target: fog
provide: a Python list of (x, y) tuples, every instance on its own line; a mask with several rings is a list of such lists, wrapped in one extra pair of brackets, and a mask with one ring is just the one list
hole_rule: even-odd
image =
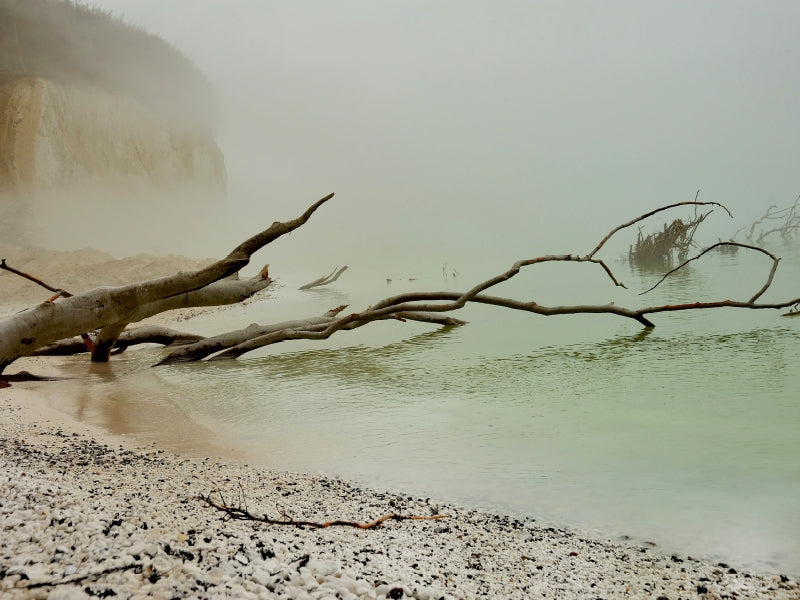
[(94, 4), (169, 41), (187, 55), (218, 88), (222, 116), (216, 137), (227, 162), (231, 223), (206, 240), (209, 250), (219, 251), (274, 220), (293, 217), (314, 200), (332, 191), (337, 195), (308, 225), (271, 251), (282, 263), (324, 270), (343, 263), (431, 264), (437, 270), (446, 259), (457, 266), (489, 258), (501, 265), (540, 253), (586, 251), (615, 225), (656, 206), (691, 199), (700, 188), (702, 200), (724, 202), (735, 213), (735, 223), (718, 212), (709, 221), (705, 239), (728, 236), (774, 204), (789, 205), (800, 191), (800, 120), (796, 109), (800, 78), (800, 47), (796, 40), (800, 4), (788, 2), (444, 2), (263, 2), (255, 0), (102, 0)]

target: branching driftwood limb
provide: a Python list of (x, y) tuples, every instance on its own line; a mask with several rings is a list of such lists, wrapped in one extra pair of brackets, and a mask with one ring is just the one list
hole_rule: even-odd
[(696, 206), (713, 205), (722, 208), (732, 218), (734, 217), (725, 206), (716, 202), (700, 202), (695, 199), (694, 201), (688, 201), (680, 202), (668, 205), (655, 209), (618, 226), (611, 230), (587, 256), (592, 257), (604, 246), (606, 242), (618, 232), (623, 229), (629, 227), (650, 217), (660, 212), (680, 206), (692, 205)]
[[(727, 307), (754, 309), (776, 309), (800, 305), (800, 298), (774, 303), (757, 303), (773, 282), (779, 259), (761, 248), (730, 242), (715, 244), (668, 273), (665, 278), (692, 260), (696, 260), (714, 248), (742, 247), (762, 252), (774, 260), (766, 283), (747, 301), (736, 301), (728, 299), (663, 305), (632, 309), (610, 303), (597, 305), (544, 306), (530, 299), (506, 298), (487, 294), (490, 289), (518, 275), (523, 268), (550, 262), (591, 263), (598, 265), (615, 286), (625, 287), (605, 262), (596, 256), (614, 234), (667, 209), (682, 206), (718, 205), (731, 215), (722, 204), (699, 201), (677, 203), (650, 211), (614, 228), (587, 255), (571, 254), (548, 255), (517, 261), (507, 270), (464, 291), (412, 292), (388, 297), (360, 311), (345, 314), (343, 305), (321, 316), (268, 325), (253, 324), (246, 328), (209, 338), (198, 339), (170, 350), (159, 365), (206, 359), (219, 360), (234, 358), (267, 345), (295, 339), (325, 339), (339, 331), (355, 329), (377, 320), (389, 319), (426, 321), (446, 326), (460, 325), (464, 322), (444, 314), (461, 309), (468, 303), (479, 303), (544, 315), (589, 314), (608, 314), (633, 319), (646, 328), (655, 326), (648, 316), (654, 313)], [(100, 330), (99, 340), (110, 349), (101, 332), (106, 328), (108, 339), (115, 338), (117, 348), (124, 333), (119, 333), (119, 326), (171, 308), (218, 301), (210, 297), (215, 287), (229, 285), (231, 280), (223, 279), (243, 266), (256, 249), (303, 224), (320, 205), (331, 197), (327, 196), (310, 207), (300, 218), (284, 223), (276, 223), (267, 230), (243, 243), (224, 259), (200, 271), (118, 288), (103, 288), (30, 309), (0, 323), (0, 370), (16, 358), (33, 353), (37, 349), (80, 332)], [(343, 269), (337, 269), (321, 281), (333, 280)], [(42, 336), (38, 327), (43, 324), (48, 336)], [(263, 287), (263, 281), (254, 285)]]
[[(182, 297), (193, 292), (204, 293), (203, 289), (232, 275), (248, 264), (252, 254), (271, 242), (303, 225), (319, 207), (334, 196), (329, 194), (313, 204), (297, 218), (284, 222), (275, 222), (267, 229), (241, 243), (224, 258), (202, 269), (124, 286), (109, 288), (98, 288), (51, 303), (43, 303), (15, 315), (0, 322), (0, 373), (16, 359), (29, 355), (38, 348), (81, 333), (137, 321), (181, 305)], [(261, 288), (268, 286), (271, 280), (259, 277)]]
[[(61, 288), (56, 288), (29, 274), (11, 267), (7, 263), (4, 257), (0, 262), (0, 268), (18, 275), (35, 283), (51, 292), (55, 292), (55, 296), (49, 297), (45, 302), (52, 303), (60, 297), (69, 298), (72, 294)], [(93, 341), (87, 332), (81, 332), (80, 337), (82, 343), (88, 351), (93, 353), (94, 357), (95, 346)]]
[[(517, 275), (523, 267), (549, 262), (588, 262), (598, 264), (616, 286), (625, 287), (615, 276), (606, 263), (595, 256), (615, 233), (666, 209), (678, 206), (710, 204), (720, 206), (730, 215), (726, 208), (718, 203), (693, 201), (678, 203), (648, 212), (614, 229), (587, 255), (549, 255), (517, 262), (507, 271), (477, 285), (465, 293), (445, 292), (408, 293), (387, 298), (362, 311), (335, 318), (328, 317), (311, 322), (294, 322), (265, 327), (254, 326), (223, 351), (224, 344), (216, 346), (212, 360), (237, 358), (247, 352), (272, 344), (295, 339), (324, 339), (341, 330), (354, 329), (378, 319), (392, 318), (410, 311), (420, 312), (430, 315), (457, 310), (469, 302), (487, 304), (544, 315), (583, 314), (611, 314), (632, 319), (647, 327), (654, 327), (653, 323), (646, 315), (659, 312), (722, 307), (759, 308), (779, 308), (793, 305), (797, 300), (782, 303), (754, 304), (771, 284), (777, 263), (773, 267), (766, 285), (747, 302), (738, 302), (729, 300), (649, 307), (641, 309), (630, 309), (612, 304), (546, 307), (535, 302), (487, 295), (484, 291)], [(202, 357), (191, 357), (186, 348), (179, 348), (166, 357), (161, 364), (204, 358), (214, 352), (204, 352)]]
[(697, 260), (707, 253), (714, 249), (719, 248), (732, 247), (749, 249), (760, 252), (770, 257), (773, 262), (767, 281), (762, 287), (747, 303), (754, 303), (768, 289), (772, 282), (779, 263), (780, 259), (770, 252), (762, 248), (756, 246), (738, 243), (739, 242), (718, 242), (700, 252), (700, 253), (686, 260), (681, 264), (667, 272), (659, 281), (650, 288), (640, 293), (640, 295), (646, 294), (656, 288), (672, 274), (685, 266), (690, 262)]
[[(167, 345), (181, 342), (197, 341), (199, 335), (189, 340), (190, 334), (177, 333), (171, 340), (166, 340), (170, 334), (163, 332), (157, 335), (158, 339), (148, 340), (143, 332), (125, 336), (127, 341), (118, 344), (118, 339), (130, 323), (169, 310), (190, 307), (217, 306), (240, 302), (250, 297), (270, 284), (267, 265), (261, 271), (258, 276), (241, 281), (235, 274), (224, 279), (210, 284), (202, 288), (140, 305), (124, 320), (110, 323), (90, 334), (85, 332), (80, 334), (82, 349), (74, 344), (75, 340), (60, 340), (36, 350), (33, 354), (74, 354), (87, 350), (91, 353), (91, 361), (96, 362), (106, 362), (113, 351), (122, 351), (131, 345), (143, 343), (160, 343)], [(19, 274), (52, 290), (53, 289), (34, 277), (5, 265), (5, 269)], [(61, 289), (60, 293), (45, 302), (52, 303), (59, 297), (72, 298), (73, 294)]]
[(321, 277), (306, 284), (299, 287), (298, 290), (306, 290), (330, 284), (337, 280), (344, 271), (348, 269), (347, 265), (340, 268), (337, 266), (329, 275)]
[[(165, 346), (172, 346), (192, 343), (204, 339), (203, 336), (181, 332), (167, 327), (147, 325), (127, 330), (120, 334), (113, 348), (112, 355), (123, 351), (132, 346), (140, 344), (157, 344)], [(31, 354), (35, 356), (65, 356), (72, 355), (87, 351), (82, 339), (78, 336), (56, 342), (38, 349)]]
[[(746, 240), (751, 244), (764, 244), (770, 237), (778, 236), (787, 241), (800, 231), (800, 195), (792, 205), (781, 209), (772, 204), (766, 211), (764, 215), (752, 223), (746, 235)], [(735, 236), (746, 228), (742, 228), (736, 232)], [(770, 227), (776, 220), (778, 223)]]
[(55, 298), (62, 297), (69, 297), (73, 295), (60, 288), (56, 288), (27, 273), (7, 265), (5, 257), (0, 262), (0, 269), (8, 271), (29, 280), (50, 291), (57, 294), (49, 300), (51, 303)]
[[(251, 350), (262, 347), (264, 339), (280, 341), (279, 337), (288, 332), (312, 332), (325, 330), (329, 325), (337, 321), (337, 316), (347, 305), (343, 305), (326, 312), (321, 316), (282, 322), (263, 326), (255, 323), (246, 328), (203, 339), (191, 344), (185, 345), (172, 351), (158, 364), (162, 365), (200, 360), (216, 353), (219, 358), (229, 358), (239, 356)], [(382, 319), (395, 318), (432, 323), (444, 326), (456, 326), (465, 324), (464, 321), (450, 317), (417, 311), (398, 311), (397, 313), (385, 315)], [(367, 323), (353, 323), (346, 326), (350, 330)], [(299, 339), (295, 337), (287, 337), (283, 339)]]
[(691, 247), (695, 245), (693, 239), (695, 233), (700, 224), (710, 215), (711, 210), (686, 220), (676, 219), (670, 224), (664, 224), (663, 230), (644, 235), (640, 231), (636, 242), (629, 248), (629, 260), (633, 263), (641, 266), (660, 267), (671, 265), (675, 255), (679, 261), (685, 260)]
[(228, 506), (221, 496), (221, 502), (215, 502), (209, 494), (197, 498), (213, 508), (225, 513), (226, 517), (232, 520), (241, 520), (261, 522), (270, 525), (318, 528), (326, 528), (336, 526), (342, 526), (363, 529), (373, 529), (388, 521), (393, 520), (403, 521), (408, 520), (436, 520), (448, 518), (448, 515), (433, 515), (429, 516), (405, 515), (394, 513), (384, 515), (373, 521), (364, 523), (342, 520), (335, 520), (324, 522), (318, 522), (303, 520), (297, 520), (285, 518), (274, 519), (265, 515), (259, 516), (252, 514), (244, 504), (237, 506)]

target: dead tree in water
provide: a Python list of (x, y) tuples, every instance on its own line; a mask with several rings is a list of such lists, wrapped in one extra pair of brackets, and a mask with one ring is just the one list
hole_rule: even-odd
[[(672, 267), (674, 261), (683, 262), (688, 258), (691, 248), (695, 246), (693, 239), (698, 226), (712, 213), (708, 212), (695, 215), (685, 220), (676, 219), (669, 224), (665, 223), (662, 230), (645, 235), (640, 228), (636, 242), (629, 247), (629, 260), (635, 265), (640, 267), (661, 270)], [(693, 202), (697, 203), (699, 189)]]
[[(128, 324), (173, 308), (235, 302), (270, 283), (265, 268), (257, 278), (241, 281), (229, 279), (249, 262), (251, 255), (272, 241), (304, 224), (319, 207), (334, 195), (330, 194), (312, 205), (298, 218), (272, 226), (242, 243), (223, 259), (196, 271), (114, 288), (99, 288), (68, 297), (60, 293), (41, 304), (0, 321), (0, 373), (17, 359), (31, 355), (58, 342), (59, 352), (64, 353), (66, 346), (80, 347), (80, 342), (60, 341), (87, 332), (95, 347), (102, 344), (105, 351), (92, 353), (93, 360), (108, 360), (112, 347), (123, 348), (138, 342), (135, 331), (123, 336), (123, 331)], [(546, 306), (529, 299), (506, 298), (487, 294), (488, 290), (516, 276), (525, 268), (548, 262), (591, 263), (602, 269), (614, 286), (625, 287), (606, 263), (597, 256), (609, 239), (620, 231), (665, 210), (680, 206), (723, 206), (717, 203), (692, 201), (677, 203), (650, 211), (614, 228), (587, 254), (546, 255), (517, 261), (507, 270), (462, 292), (442, 291), (405, 293), (383, 299), (362, 310), (343, 314), (344, 306), (332, 309), (323, 315), (270, 325), (254, 325), (211, 338), (181, 340), (182, 345), (170, 350), (160, 364), (211, 359), (230, 359), (266, 345), (297, 339), (325, 339), (337, 332), (357, 328), (377, 320), (417, 320), (447, 326), (465, 324), (445, 314), (460, 309), (468, 303), (480, 303), (542, 315), (593, 314), (611, 314), (634, 320), (644, 327), (654, 327), (649, 315), (662, 312), (728, 307), (754, 309), (776, 309), (800, 305), (800, 297), (777, 303), (757, 302), (771, 284), (778, 265), (777, 257), (759, 248), (742, 244), (737, 246), (763, 252), (772, 258), (773, 264), (767, 282), (748, 300), (699, 300), (691, 303), (669, 304), (639, 308), (626, 308), (614, 304)], [(181, 334), (162, 331), (141, 334), (141, 340), (177, 343)], [(715, 248), (732, 244), (723, 242), (686, 261), (667, 275)], [(218, 287), (225, 288), (222, 296), (215, 295)]]
[[(775, 205), (770, 206), (762, 217), (753, 222), (746, 235), (746, 239), (749, 244), (761, 245), (767, 242), (769, 238), (777, 236), (786, 241), (791, 240), (800, 230), (800, 196), (798, 196), (793, 205), (780, 209)], [(736, 231), (737, 235), (746, 228)]]
[(331, 284), (337, 280), (344, 271), (348, 269), (347, 264), (341, 268), (337, 266), (329, 275), (321, 277), (299, 287), (298, 290), (307, 290)]

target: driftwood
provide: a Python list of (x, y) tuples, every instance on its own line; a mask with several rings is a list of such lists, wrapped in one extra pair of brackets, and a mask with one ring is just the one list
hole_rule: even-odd
[[(777, 236), (787, 242), (800, 232), (800, 195), (792, 205), (784, 208), (778, 208), (777, 205), (770, 205), (763, 216), (753, 222), (746, 234), (747, 243), (759, 245), (766, 243), (769, 239)], [(742, 228), (736, 232), (735, 236), (747, 228)]]
[(347, 265), (340, 268), (337, 266), (328, 276), (323, 276), (299, 287), (298, 290), (306, 290), (330, 284), (336, 281), (344, 271), (348, 269)]
[(84, 332), (97, 331), (97, 337), (105, 352), (93, 354), (93, 360), (107, 360), (114, 340), (128, 324), (165, 311), (185, 306), (198, 306), (197, 302), (225, 303), (205, 297), (211, 284), (219, 281), (227, 295), (227, 301), (238, 301), (271, 283), (264, 269), (256, 279), (232, 284), (243, 292), (230, 295), (232, 279), (226, 283), (221, 281), (237, 273), (248, 264), (252, 255), (266, 245), (303, 225), (319, 207), (334, 195), (330, 194), (313, 204), (300, 216), (290, 221), (273, 223), (269, 228), (243, 242), (224, 258), (202, 269), (124, 286), (99, 288), (35, 306), (0, 322), (0, 373), (16, 359), (29, 355), (39, 348)]
[(688, 220), (676, 219), (669, 224), (665, 223), (662, 230), (644, 236), (640, 230), (636, 243), (629, 248), (629, 258), (631, 262), (640, 266), (660, 268), (671, 265), (675, 256), (681, 261), (685, 260), (694, 244), (693, 237), (697, 228), (711, 212), (706, 212)]
[[(517, 275), (524, 267), (546, 262), (591, 262), (599, 265), (616, 286), (625, 287), (615, 276), (606, 263), (594, 257), (612, 236), (622, 229), (633, 225), (657, 213), (677, 206), (714, 204), (726, 208), (718, 203), (693, 201), (677, 203), (651, 211), (615, 228), (587, 255), (550, 255), (516, 262), (509, 270), (477, 285), (467, 292), (441, 292), (407, 293), (384, 299), (363, 311), (340, 316), (328, 316), (311, 320), (268, 326), (252, 325), (248, 331), (242, 331), (227, 340), (231, 344), (225, 349), (226, 342), (221, 336), (215, 341), (219, 344), (212, 349), (205, 345), (202, 354), (192, 354), (191, 346), (175, 349), (158, 364), (167, 364), (204, 358), (216, 352), (211, 360), (232, 359), (264, 346), (294, 339), (325, 339), (338, 331), (357, 328), (375, 320), (401, 317), (416, 313), (428, 318), (439, 313), (457, 310), (470, 301), (543, 315), (582, 314), (612, 314), (635, 320), (645, 327), (655, 327), (654, 323), (645, 316), (653, 313), (726, 307), (757, 309), (779, 309), (798, 304), (800, 298), (785, 302), (756, 304), (757, 300), (771, 284), (777, 267), (777, 257), (759, 248), (751, 248), (765, 253), (774, 260), (767, 283), (748, 301), (725, 300), (663, 305), (631, 310), (614, 304), (546, 307), (535, 302), (487, 295), (484, 291)], [(716, 247), (723, 247), (729, 244), (722, 243), (706, 250), (671, 271), (667, 276)]]
[(124, 564), (112, 566), (101, 570), (62, 578), (57, 580), (47, 581), (37, 581), (31, 582), (26, 585), (26, 589), (35, 589), (49, 587), (55, 587), (65, 585), (81, 584), (95, 581), (107, 575), (124, 571), (142, 569), (143, 567), (142, 562), (132, 562)]
[[(184, 345), (172, 351), (157, 364), (162, 365), (200, 360), (219, 352), (218, 358), (228, 358), (241, 355), (251, 350), (262, 347), (264, 339), (273, 339), (269, 336), (280, 336), (284, 334), (324, 330), (337, 321), (337, 316), (347, 305), (343, 305), (327, 311), (323, 316), (283, 322), (264, 326), (253, 324), (246, 328), (203, 339), (191, 344)], [(465, 324), (465, 322), (451, 317), (415, 311), (384, 315), (382, 319), (416, 320), (446, 326), (456, 326)], [(345, 328), (352, 329), (366, 323), (349, 323)], [(295, 337), (288, 337), (284, 339), (299, 339)]]
[(372, 521), (364, 523), (342, 520), (334, 520), (323, 522), (317, 522), (305, 520), (294, 520), (283, 514), (282, 518), (274, 519), (264, 515), (260, 516), (252, 514), (243, 503), (237, 506), (229, 506), (221, 496), (221, 502), (215, 502), (210, 495), (198, 496), (198, 499), (204, 502), (209, 506), (224, 513), (226, 519), (253, 521), (271, 525), (315, 528), (316, 529), (337, 526), (351, 527), (365, 530), (375, 528), (390, 520), (404, 521), (409, 520), (437, 520), (448, 518), (448, 515), (432, 515), (428, 516), (410, 515), (405, 515), (394, 513), (384, 515)]
[[(720, 203), (695, 201), (672, 204), (652, 210), (614, 228), (587, 254), (546, 255), (517, 261), (507, 270), (464, 291), (410, 292), (385, 298), (360, 311), (344, 313), (345, 306), (337, 307), (320, 316), (267, 325), (258, 324), (210, 338), (180, 340), (183, 334), (164, 334), (158, 342), (165, 344), (182, 341), (182, 345), (168, 349), (160, 365), (187, 361), (232, 359), (258, 348), (294, 339), (325, 339), (337, 332), (358, 328), (374, 321), (387, 319), (424, 321), (444, 326), (457, 326), (465, 323), (446, 314), (460, 309), (468, 303), (480, 303), (542, 315), (591, 314), (610, 314), (634, 320), (645, 328), (655, 327), (650, 317), (654, 313), (727, 307), (754, 309), (779, 309), (800, 306), (800, 298), (771, 303), (757, 302), (770, 286), (777, 271), (778, 257), (756, 246), (724, 241), (704, 250), (667, 273), (659, 283), (681, 268), (711, 251), (733, 247), (761, 252), (772, 258), (772, 266), (766, 282), (747, 300), (700, 300), (690, 303), (666, 304), (641, 308), (626, 308), (615, 304), (544, 306), (530, 299), (506, 298), (487, 294), (490, 289), (516, 276), (525, 268), (548, 262), (593, 263), (602, 269), (615, 286), (625, 287), (598, 254), (612, 236), (662, 211), (681, 206), (719, 206), (729, 213)], [(217, 287), (239, 289), (243, 282), (223, 278), (234, 274), (249, 261), (251, 254), (273, 240), (305, 223), (317, 208), (333, 195), (329, 195), (314, 204), (298, 218), (284, 223), (278, 223), (242, 244), (224, 259), (198, 271), (117, 288), (102, 288), (37, 306), (0, 322), (0, 371), (19, 357), (29, 355), (44, 347), (87, 331), (94, 335), (95, 343), (104, 345), (106, 360), (112, 348), (123, 348), (138, 341), (123, 333), (124, 325), (164, 310), (216, 301), (209, 297)], [(265, 287), (270, 282), (265, 269), (253, 284), (254, 288)]]
[[(674, 260), (685, 261), (689, 255), (691, 248), (695, 247), (694, 235), (701, 223), (710, 215), (712, 211), (708, 211), (683, 220), (675, 219), (670, 224), (665, 223), (662, 230), (644, 235), (640, 229), (635, 243), (629, 247), (629, 260), (634, 264), (640, 267), (654, 269), (662, 269), (672, 266)], [(697, 202), (700, 191), (698, 189), (695, 199), (695, 209), (702, 204)], [(727, 211), (725, 207), (716, 203), (701, 203), (703, 204), (713, 204), (721, 207)]]
[[(119, 336), (114, 345), (111, 355), (123, 352), (129, 347), (141, 344), (157, 344), (165, 346), (173, 346), (192, 343), (202, 340), (203, 336), (181, 332), (167, 327), (148, 325), (123, 331)], [(31, 354), (35, 356), (68, 356), (90, 351), (86, 346), (82, 337), (78, 336), (72, 338), (61, 340), (47, 346), (43, 346)]]

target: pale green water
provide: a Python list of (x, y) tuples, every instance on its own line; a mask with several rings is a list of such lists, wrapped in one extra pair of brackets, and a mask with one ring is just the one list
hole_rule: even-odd
[[(656, 542), (662, 550), (799, 575), (800, 567), (800, 318), (781, 318), (776, 311), (717, 310), (655, 315), (656, 329), (645, 332), (633, 321), (603, 316), (542, 317), (477, 306), (462, 312), (469, 326), (446, 330), (418, 324), (382, 323), (326, 341), (285, 344), (238, 361), (154, 369), (125, 380), (148, 395), (174, 403), (273, 467), (335, 473), (376, 488), (392, 488), (457, 503), (535, 517), (542, 522), (567, 525), (611, 537), (624, 536)], [(632, 305), (715, 297), (746, 298), (764, 282), (767, 272), (760, 257), (714, 258), (679, 275), (646, 301), (629, 292), (615, 292), (599, 274), (569, 265), (534, 272), (497, 292), (547, 303), (611, 301)], [(492, 272), (462, 274), (456, 282), (442, 280), (436, 271), (426, 280), (402, 283), (352, 269), (334, 288), (301, 293), (291, 281), (272, 300), (186, 322), (186, 329), (210, 333), (249, 323), (312, 315), (344, 302), (362, 306), (404, 289), (462, 288)], [(773, 299), (783, 299), (800, 290), (798, 259), (789, 257), (780, 268)], [(632, 273), (620, 262), (613, 266), (633, 290), (645, 289), (652, 276)], [(92, 396), (98, 399), (121, 384), (95, 381)], [(136, 354), (142, 362), (152, 359), (150, 351)]]

